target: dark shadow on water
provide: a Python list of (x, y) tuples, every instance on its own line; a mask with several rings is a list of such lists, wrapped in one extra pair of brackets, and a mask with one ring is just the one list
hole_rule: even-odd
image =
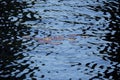
[[(16, 77), (17, 71), (16, 74), (12, 73), (18, 70), (18, 73), (22, 71), (27, 68), (29, 64), (22, 65), (21, 63), (17, 63), (17, 60), (22, 60), (24, 62), (28, 60), (24, 60), (25, 56), (22, 53), (29, 51), (31, 50), (27, 48), (29, 47), (24, 43), (26, 43), (30, 41), (28, 40), (23, 40), (23, 38), (22, 37), (26, 35), (31, 35), (31, 28), (23, 25), (21, 23), (27, 20), (33, 20), (37, 19), (32, 15), (36, 14), (36, 12), (29, 11), (25, 11), (22, 9), (26, 9), (28, 4), (27, 3), (27, 2), (20, 1), (20, 2), (17, 0), (0, 0), (0, 80), (23, 80), (25, 78), (25, 74), (21, 76)], [(31, 16), (32, 17), (28, 17), (27, 14), (30, 14)], [(30, 45), (33, 46), (32, 42), (31, 41)]]
[[(111, 42), (104, 45), (103, 43), (101, 46), (100, 45), (100, 54), (103, 55), (103, 59), (106, 61), (110, 61), (111, 66), (108, 66), (102, 73), (98, 72), (97, 76), (95, 76), (92, 78), (91, 79), (91, 80), (98, 79), (102, 80), (106, 79), (111, 80), (119, 80), (120, 78), (120, 24), (119, 20), (120, 21), (119, 9), (120, 5), (119, 7), (119, 1), (114, 1), (110, 0), (112, 1), (106, 2), (103, 4), (106, 5), (102, 8), (101, 9), (105, 14), (107, 13), (111, 14), (109, 15), (111, 16), (109, 22), (110, 20), (108, 27), (105, 29), (109, 31), (109, 33), (106, 33), (104, 39), (106, 41)], [(104, 69), (105, 66), (101, 66), (101, 69)], [(104, 47), (104, 49), (101, 48), (102, 47)]]

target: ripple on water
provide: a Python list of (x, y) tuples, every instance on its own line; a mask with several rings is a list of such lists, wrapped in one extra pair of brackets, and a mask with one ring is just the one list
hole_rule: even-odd
[[(119, 47), (120, 49), (119, 42), (119, 35), (120, 31), (119, 26), (119, 2), (118, 0), (113, 1), (113, 0), (108, 1), (106, 0), (75, 0), (77, 1), (69, 0), (40, 0), (42, 1), (36, 0), (35, 2), (33, 1), (24, 2), (6, 1), (0, 1), (0, 4), (4, 7), (0, 9), (2, 10), (2, 14), (0, 17), (0, 52), (1, 50), (0, 57), (0, 79), (7, 79), (11, 80), (15, 79), (26, 80), (26, 79), (31, 80), (71, 80), (91, 80), (95, 79), (101, 80), (106, 79), (104, 80), (120, 79), (120, 65)], [(8, 9), (7, 10), (7, 6), (12, 4), (13, 6)]]

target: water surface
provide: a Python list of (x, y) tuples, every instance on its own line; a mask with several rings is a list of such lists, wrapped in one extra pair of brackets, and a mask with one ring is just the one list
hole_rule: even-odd
[(119, 19), (120, 21), (119, 10), (119, 1), (117, 0), (74, 0), (76, 1), (70, 0), (41, 0), (29, 1), (25, 2), (24, 0), (19, 1), (15, 0), (8, 1), (8, 0), (2, 1), (0, 3), (0, 61), (0, 79), (13, 80), (119, 80), (120, 78), (120, 50), (119, 52), (120, 46), (120, 26)]

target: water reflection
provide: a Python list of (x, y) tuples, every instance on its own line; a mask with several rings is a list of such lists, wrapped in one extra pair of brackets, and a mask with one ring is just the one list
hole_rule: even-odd
[[(109, 1), (104, 3), (105, 6), (100, 8), (101, 7), (99, 7), (104, 13), (104, 14), (108, 13), (110, 14), (110, 18), (109, 19), (107, 18), (105, 19), (110, 21), (108, 26), (107, 26), (105, 30), (108, 30), (108, 33), (105, 34), (105, 37), (103, 37), (103, 40), (110, 42), (110, 43), (100, 45), (99, 47), (100, 53), (101, 56), (102, 54), (103, 59), (109, 62), (110, 62), (110, 66), (104, 67), (106, 66), (100, 66), (100, 68), (104, 70), (101, 74), (101, 72), (102, 70), (98, 72), (99, 73), (95, 76), (91, 78), (91, 80), (98, 79), (102, 80), (105, 79), (112, 80), (116, 80), (120, 79), (120, 50), (119, 52), (120, 46), (120, 40), (119, 42), (120, 36), (120, 29), (119, 16), (120, 18), (119, 13), (119, 1)], [(93, 67), (94, 65), (94, 67), (98, 64), (88, 63), (93, 65), (91, 66)], [(105, 70), (103, 69), (106, 68)]]
[[(20, 2), (16, 0), (3, 0), (1, 1), (0, 2), (0, 33), (0, 79), (4, 79), (11, 80), (16, 79), (16, 80), (20, 79), (20, 80), (24, 79), (25, 75), (20, 76), (16, 77), (16, 74), (28, 67), (28, 64), (23, 65), (19, 62), (17, 61), (22, 60), (26, 61), (29, 59), (25, 60), (25, 55), (22, 54), (24, 53), (31, 50), (35, 47), (33, 43), (34, 42), (29, 42), (29, 40), (24, 40), (23, 41), (22, 36), (29, 35), (31, 35), (31, 28), (28, 27), (21, 24), (21, 23), (27, 21), (25, 20), (30, 20), (37, 19), (32, 15), (36, 15), (36, 12), (32, 11), (34, 12), (27, 10), (29, 11), (24, 11), (25, 7), (26, 9), (28, 4), (25, 2), (24, 1)], [(31, 44), (32, 48), (29, 48), (28, 45), (30, 46)], [(30, 17), (26, 15), (30, 14)], [(33, 33), (34, 35), (34, 32)]]
[[(107, 80), (111, 80), (115, 79), (116, 80), (120, 78), (120, 63), (119, 56), (120, 58), (119, 52), (120, 44), (119, 40), (120, 36), (119, 27), (119, 2), (115, 1), (108, 1), (110, 2), (104, 1), (95, 0), (87, 1), (88, 0), (82, 1), (76, 0), (76, 2), (69, 0), (70, 1), (62, 0), (55, 0), (57, 1), (49, 0), (36, 0), (32, 2), (27, 2), (19, 1), (21, 2), (16, 1), (1, 1), (0, 3), (3, 8), (0, 8), (2, 14), (0, 17), (0, 52), (1, 50), (0, 59), (0, 79), (11, 79), (9, 80), (18, 79), (22, 80), (24, 79), (33, 80), (37, 80), (41, 79), (46, 80), (57, 80), (55, 79), (64, 80), (102, 80), (106, 79)], [(49, 40), (53, 41), (53, 43), (58, 43), (59, 41), (63, 44), (55, 45), (57, 44), (39, 44), (44, 42), (44, 40)], [(39, 11), (42, 16), (42, 21), (40, 20), (41, 18), (37, 13), (35, 9)], [(33, 28), (27, 27), (30, 23), (32, 27), (37, 26), (37, 28)], [(23, 36), (25, 36), (29, 38), (24, 40)], [(43, 40), (42, 42), (36, 40)], [(32, 24), (32, 22), (35, 23), (36, 24)], [(9, 5), (9, 10), (8, 8)], [(31, 38), (28, 37), (33, 37)]]
[[(120, 20), (119, 16), (120, 18), (119, 13), (119, 1), (112, 1), (105, 4), (106, 6), (107, 4), (106, 8), (105, 12), (106, 12), (110, 13), (111, 17), (110, 18), (111, 21), (110, 21), (108, 29), (110, 30), (110, 32), (106, 34), (106, 36), (105, 40), (110, 41), (111, 43), (106, 45), (104, 49), (101, 51), (100, 50), (101, 54), (106, 54), (109, 56), (104, 56), (104, 59), (108, 60), (108, 58), (111, 62), (111, 65), (114, 67), (107, 67), (107, 68), (104, 73), (105, 73), (104, 76), (106, 78), (110, 79), (112, 76), (112, 79), (120, 79), (120, 50), (119, 52), (120, 46), (120, 39), (119, 41), (120, 37), (120, 27), (119, 18)], [(114, 70), (110, 72), (111, 69), (112, 69)], [(115, 62), (116, 64), (113, 63)]]

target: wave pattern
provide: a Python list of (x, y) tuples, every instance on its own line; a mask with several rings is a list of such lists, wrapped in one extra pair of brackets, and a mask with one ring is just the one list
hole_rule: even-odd
[[(0, 25), (0, 32), (1, 36), (0, 41), (0, 45), (2, 53), (0, 55), (0, 79), (14, 80), (120, 80), (120, 51), (119, 53), (120, 46), (120, 27), (119, 18), (120, 20), (119, 11), (119, 1), (115, 0), (109, 0), (111, 1), (103, 0), (74, 0), (76, 1), (70, 0), (36, 0), (32, 2), (30, 0), (23, 5), (18, 0), (19, 6), (24, 6), (16, 9), (11, 8), (11, 14), (6, 14), (8, 8), (4, 8), (6, 12), (1, 13), (9, 16), (2, 15), (0, 18), (2, 23)], [(1, 1), (0, 3), (6, 7), (6, 3)], [(15, 5), (14, 1), (10, 3)], [(16, 13), (19, 8), (20, 12)]]

